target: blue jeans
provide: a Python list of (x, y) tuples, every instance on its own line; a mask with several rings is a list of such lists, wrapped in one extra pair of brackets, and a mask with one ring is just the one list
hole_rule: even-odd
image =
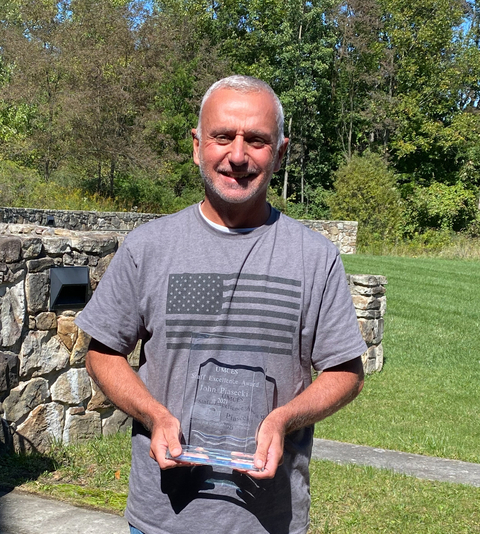
[(130, 526), (130, 534), (143, 534), (142, 532), (131, 525)]

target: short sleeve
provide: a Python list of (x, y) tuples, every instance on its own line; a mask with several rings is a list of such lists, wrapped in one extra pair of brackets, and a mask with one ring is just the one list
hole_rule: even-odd
[(343, 264), (337, 252), (326, 275), (325, 283), (322, 296), (319, 305), (314, 344), (312, 352), (312, 366), (318, 371), (346, 362), (359, 356), (368, 349), (361, 335)]
[(142, 336), (142, 322), (138, 307), (138, 275), (137, 268), (128, 247), (126, 240), (116, 253), (102, 278), (91, 299), (86, 306), (76, 318), (76, 324), (90, 336), (107, 346), (123, 354), (128, 354), (133, 350), (137, 342)]

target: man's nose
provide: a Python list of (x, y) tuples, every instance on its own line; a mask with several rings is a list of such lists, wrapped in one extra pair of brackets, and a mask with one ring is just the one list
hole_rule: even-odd
[(230, 149), (229, 158), (230, 162), (235, 165), (238, 166), (245, 164), (247, 161), (243, 136), (237, 135), (230, 145)]

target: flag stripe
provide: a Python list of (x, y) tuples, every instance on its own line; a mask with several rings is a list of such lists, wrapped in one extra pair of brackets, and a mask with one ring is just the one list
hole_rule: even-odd
[(241, 315), (248, 316), (252, 315), (256, 316), (271, 317), (288, 320), (294, 322), (297, 320), (297, 316), (295, 315), (263, 309), (261, 310), (227, 308), (225, 311), (227, 316), (236, 315)]
[[(238, 344), (227, 345), (223, 344), (219, 345), (211, 345), (207, 344), (202, 346), (196, 346), (194, 350), (226, 350), (240, 352), (260, 352), (281, 355), (291, 355), (291, 349), (284, 349), (276, 347), (262, 346), (253, 347), (250, 345), (236, 345)], [(191, 343), (167, 343), (167, 349), (191, 349), (192, 347)]]
[(261, 329), (285, 331), (293, 333), (296, 329), (296, 325), (287, 325), (275, 323), (266, 323), (258, 321), (238, 321), (225, 319), (223, 320), (214, 321), (200, 320), (167, 320), (166, 322), (167, 326), (187, 326), (210, 327), (216, 327), (220, 326), (222, 327), (251, 328), (257, 328)]
[(251, 286), (234, 284), (232, 285), (224, 285), (224, 291), (231, 291), (240, 292), (238, 291), (247, 292), (252, 292), (274, 294), (298, 298), (302, 297), (300, 292), (273, 287), (261, 286)]
[(231, 279), (238, 280), (266, 281), (271, 283), (275, 283), (294, 286), (297, 287), (301, 287), (301, 282), (297, 280), (284, 278), (265, 275), (261, 275), (247, 274), (243, 273), (239, 274), (234, 273), (229, 275), (224, 275), (224, 279), (227, 280)]
[(299, 310), (300, 308), (300, 304), (295, 302), (274, 299), (270, 299), (259, 297), (245, 297), (235, 296), (231, 298), (224, 298), (223, 303), (228, 302), (232, 304), (242, 304), (242, 303), (267, 305), (268, 306), (273, 306), (282, 307)]
[[(292, 341), (291, 337), (283, 337), (265, 334), (263, 333), (235, 333), (235, 338), (242, 339), (260, 340), (267, 341), (291, 345)], [(166, 333), (166, 338), (192, 338), (197, 332), (184, 330), (179, 332), (175, 331), (170, 331)], [(215, 333), (216, 336), (220, 336), (231, 337), (233, 333), (226, 331), (216, 332)]]

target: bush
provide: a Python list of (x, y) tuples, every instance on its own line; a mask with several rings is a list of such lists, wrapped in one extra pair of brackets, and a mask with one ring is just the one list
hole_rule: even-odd
[(395, 242), (400, 235), (403, 210), (400, 195), (396, 187), (396, 179), (393, 172), (379, 155), (368, 152), (361, 156), (355, 155), (334, 173), (334, 186), (335, 194), (328, 199), (332, 218), (339, 220), (349, 220), (358, 221), (357, 246), (362, 247), (381, 242)]
[(189, 164), (184, 167), (178, 166), (175, 172), (166, 172), (162, 175), (152, 176), (146, 173), (138, 172), (123, 176), (117, 179), (115, 187), (115, 196), (119, 201), (134, 207), (135, 211), (166, 214), (176, 212), (203, 199), (204, 193), (203, 185), (197, 171), (196, 176), (192, 174)]
[(330, 211), (328, 205), (328, 199), (334, 193), (321, 187), (313, 188), (307, 186), (305, 192), (305, 203), (297, 202), (295, 194), (290, 197), (286, 201), (271, 188), (269, 188), (267, 200), (271, 205), (294, 219), (323, 220), (329, 219), (330, 215)]
[(102, 198), (98, 195), (88, 193), (78, 188), (67, 187), (53, 180), (46, 181), (35, 171), (21, 166), (11, 161), (0, 161), (0, 205), (6, 207), (26, 207), (40, 209), (75, 210), (110, 211), (118, 211), (118, 204), (109, 199)]
[(451, 185), (437, 182), (433, 182), (429, 187), (415, 187), (407, 199), (406, 220), (406, 228), (409, 235), (416, 233), (423, 233), (430, 229), (440, 229), (446, 231), (458, 231), (466, 229), (471, 226), (475, 218), (477, 210), (477, 193), (461, 182)]

